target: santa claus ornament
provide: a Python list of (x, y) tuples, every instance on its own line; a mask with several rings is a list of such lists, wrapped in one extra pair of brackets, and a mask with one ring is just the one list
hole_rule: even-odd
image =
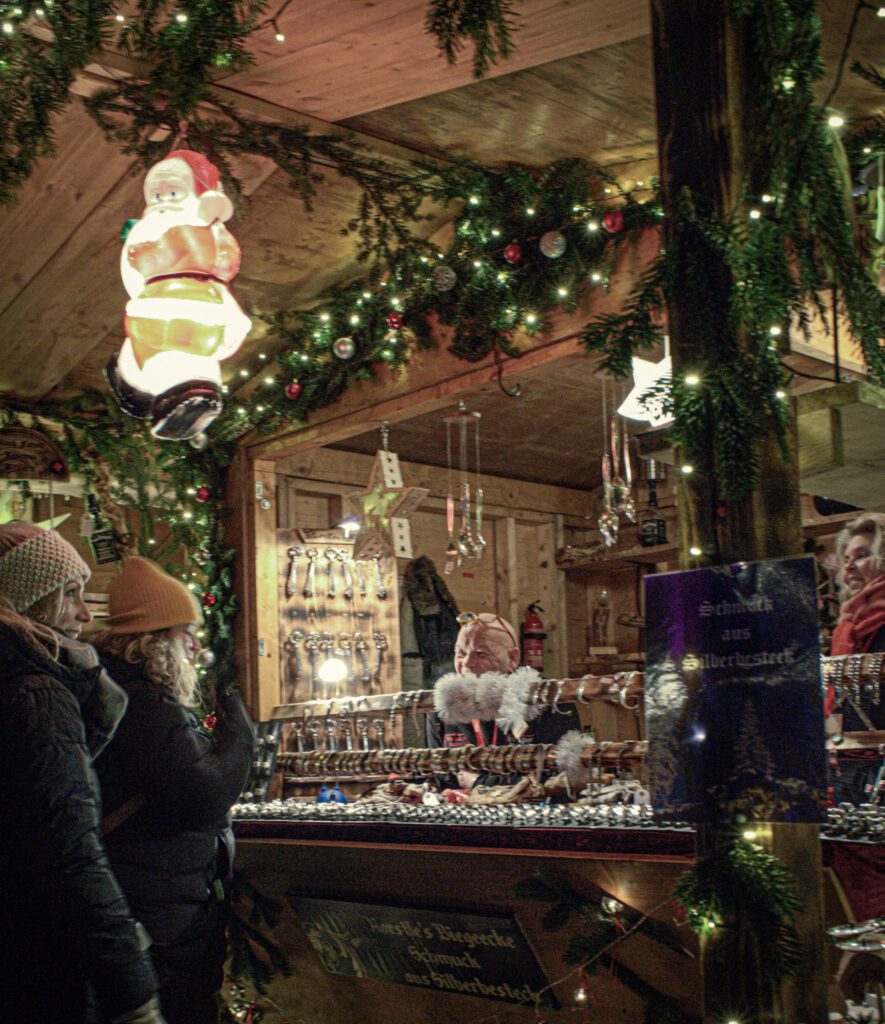
[(107, 380), (122, 410), (132, 417), (149, 420), (155, 437), (180, 441), (200, 435), (222, 410), (220, 361), (236, 353), (252, 326), (228, 287), (240, 267), (240, 248), (224, 224), (233, 214), (233, 205), (223, 191), (216, 167), (205, 157), (191, 150), (175, 150), (148, 171), (144, 182), (145, 212), (126, 234), (121, 257), (121, 275), (130, 298), (125, 312), (126, 341), (106, 367)]

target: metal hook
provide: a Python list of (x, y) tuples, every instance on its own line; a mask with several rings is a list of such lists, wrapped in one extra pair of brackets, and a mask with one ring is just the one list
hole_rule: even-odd
[(517, 398), (521, 396), (521, 384), (517, 383), (513, 388), (508, 388), (503, 381), (503, 363), (499, 349), (495, 348), (493, 351), (497, 370), (497, 383), (501, 391), (507, 396), (513, 398)]

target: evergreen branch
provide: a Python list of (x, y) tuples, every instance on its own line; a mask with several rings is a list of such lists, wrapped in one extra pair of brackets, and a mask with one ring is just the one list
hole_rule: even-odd
[(514, 27), (513, 12), (516, 0), (431, 0), (425, 22), (427, 32), (437, 39), (438, 47), (445, 55), (450, 64), (454, 64), (469, 39), (474, 45), (473, 66), (473, 76), (480, 79), (500, 59), (507, 59), (513, 52), (512, 34)]

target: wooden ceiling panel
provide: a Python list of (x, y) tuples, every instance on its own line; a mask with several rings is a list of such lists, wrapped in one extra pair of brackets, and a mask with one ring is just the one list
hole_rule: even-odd
[[(603, 432), (602, 410), (603, 384), (597, 373), (597, 359), (581, 358), (546, 367), (543, 374), (526, 375), (522, 381), (522, 397), (511, 398), (498, 391), (489, 391), (467, 400), (468, 409), (480, 412), (481, 459), (483, 472), (493, 475), (587, 490), (595, 489), (602, 482), (599, 461)], [(395, 424), (391, 429), (390, 446), (403, 460), (446, 466), (446, 431), (443, 417), (456, 410), (454, 401), (450, 410), (431, 413)], [(375, 430), (329, 447), (372, 454), (379, 446), (379, 433)], [(521, 379), (518, 372), (508, 377), (508, 386)], [(473, 465), (472, 446), (469, 459)]]
[(535, 68), (450, 91), (445, 94), (346, 120), (343, 124), (355, 130), (404, 145), (413, 145), (442, 158), (463, 157), (492, 165), (510, 161), (541, 164), (566, 156), (582, 156), (607, 166), (656, 156), (650, 41), (648, 36)]
[[(471, 49), (466, 49), (454, 66), (448, 64), (425, 29), (426, 0), (313, 0), (308, 4), (292, 4), (278, 21), (286, 41), (277, 44), (272, 28), (256, 36), (253, 45), (257, 66), (219, 80), (250, 94), (329, 121), (340, 120), (454, 89), (472, 82)], [(644, 35), (649, 31), (648, 0), (523, 0), (517, 7), (514, 55), (489, 71), (490, 78)]]

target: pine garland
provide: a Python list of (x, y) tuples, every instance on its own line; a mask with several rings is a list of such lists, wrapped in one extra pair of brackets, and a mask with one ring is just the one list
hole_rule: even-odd
[(805, 953), (793, 922), (803, 908), (793, 876), (778, 858), (765, 852), (761, 846), (734, 835), (727, 835), (724, 841), (683, 874), (674, 888), (673, 896), (694, 932), (716, 940), (708, 949), (708, 955), (720, 957), (726, 962), (736, 962), (735, 953), (739, 945), (751, 945), (755, 951), (754, 961), (771, 984), (796, 973), (803, 962)]
[(435, 0), (431, 0), (426, 20), (427, 32), (437, 38), (438, 44), (450, 64), (454, 64), (459, 53), (470, 39), (474, 46), (473, 73), (475, 78), (480, 78), (500, 59), (505, 59), (513, 53), (512, 32), (514, 28), (513, 11), (516, 0)]
[[(762, 442), (771, 435), (786, 443), (785, 379), (778, 357), (792, 319), (802, 333), (809, 331), (808, 303), (823, 311), (822, 282), (832, 281), (872, 377), (885, 384), (885, 298), (870, 278), (854, 245), (843, 185), (835, 169), (837, 140), (827, 128), (824, 112), (813, 103), (812, 88), (821, 75), (819, 25), (812, 0), (734, 0), (731, 13), (747, 34), (750, 61), (764, 71), (762, 84), (747, 103), (748, 116), (766, 128), (746, 131), (753, 147), (747, 158), (747, 176), (736, 208), (719, 220), (706, 211), (703, 198), (683, 193), (672, 212), (671, 239), (665, 252), (648, 268), (621, 314), (591, 322), (583, 337), (588, 350), (605, 352), (604, 365), (618, 376), (627, 374), (632, 356), (656, 336), (655, 323), (675, 296), (689, 288), (695, 303), (691, 342), (699, 357), (693, 373), (701, 379), (700, 387), (675, 379), (666, 404), (675, 417), (673, 438), (689, 462), (708, 467), (718, 480), (725, 500), (745, 500), (759, 484), (759, 453)], [(711, 268), (725, 264), (730, 276), (724, 298), (720, 280), (710, 279)]]

